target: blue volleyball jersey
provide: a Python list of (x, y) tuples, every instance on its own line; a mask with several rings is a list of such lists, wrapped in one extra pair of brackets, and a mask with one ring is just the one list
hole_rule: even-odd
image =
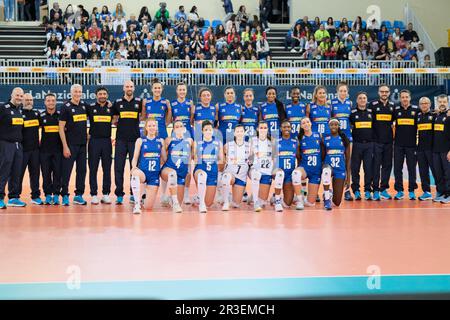
[(152, 117), (157, 121), (158, 125), (158, 136), (164, 139), (167, 137), (167, 130), (165, 121), (167, 110), (167, 100), (163, 98), (159, 100), (155, 100), (151, 98), (146, 100), (146, 106), (145, 104), (147, 118)]
[(183, 177), (187, 176), (188, 170), (188, 166), (190, 162), (191, 146), (189, 140), (183, 138), (183, 139), (172, 138), (168, 148), (168, 156), (167, 161), (165, 165), (168, 167), (173, 169), (177, 171), (177, 175)]
[(291, 138), (286, 139), (284, 138), (279, 138), (277, 141), (278, 156), (277, 157), (277, 168), (282, 169), (285, 171), (293, 171), (296, 167), (296, 157), (298, 146), (298, 140)]
[(196, 165), (195, 170), (200, 169), (208, 173), (218, 173), (218, 157), (220, 150), (220, 144), (219, 140), (213, 137), (211, 141), (204, 141), (202, 140), (197, 142), (197, 147), (196, 151), (197, 155), (197, 161)]
[(161, 152), (163, 145), (162, 139), (157, 137), (152, 139), (145, 137), (142, 138), (142, 143), (140, 151), (139, 162), (138, 166), (144, 173), (147, 172), (155, 173), (159, 174), (161, 167)]
[(301, 165), (305, 170), (306, 172), (310, 172), (320, 174), (322, 169), (322, 164), (321, 143), (322, 139), (319, 133), (313, 133), (309, 137), (305, 135), (302, 138), (300, 142), (300, 151), (302, 156), (301, 159)]
[(324, 143), (326, 152), (325, 163), (331, 166), (333, 170), (340, 171), (344, 171), (344, 173), (346, 169), (345, 158), (345, 147), (341, 137), (340, 136), (336, 136), (329, 135), (324, 137)]
[(299, 134), (301, 121), (305, 116), (306, 118), (306, 104), (301, 102), (297, 103), (299, 104), (288, 103), (285, 108), (287, 117), (287, 118), (291, 124), (292, 130), (291, 132), (296, 136)]
[(312, 103), (310, 105), (310, 117), (312, 124), (312, 131), (318, 133), (322, 135), (327, 135), (331, 132), (329, 128), (328, 123), (331, 117), (331, 110), (329, 106), (328, 105), (324, 106), (320, 106), (316, 104)]
[(346, 98), (344, 102), (342, 102), (337, 98), (335, 98), (331, 100), (331, 105), (332, 111), (331, 115), (339, 120), (340, 124), (340, 128), (346, 135), (350, 140), (351, 138), (351, 134), (349, 118), (351, 113), (352, 108), (352, 104), (351, 100), (347, 99)]
[(218, 121), (219, 125), (218, 128), (222, 135), (223, 142), (224, 144), (228, 141), (232, 140), (234, 136), (234, 128), (239, 122), (241, 118), (242, 108), (240, 104), (234, 103), (221, 103), (218, 107)]
[(184, 100), (186, 101), (180, 102), (178, 100), (174, 100), (170, 102), (171, 107), (172, 111), (172, 120), (175, 121), (182, 121), (186, 129), (189, 133), (192, 133), (192, 128), (190, 123), (191, 111), (191, 104), (192, 100), (188, 99)]
[(246, 136), (251, 137), (256, 135), (256, 130), (258, 123), (259, 109), (257, 106), (253, 106), (249, 107), (245, 106), (242, 109), (241, 123), (244, 127), (245, 133)]
[(278, 132), (280, 129), (280, 119), (278, 113), (277, 106), (276, 108), (276, 103), (267, 103), (267, 102), (262, 104), (260, 109), (261, 111), (261, 115), (262, 119), (268, 123), (269, 133), (270, 131), (273, 136), (273, 133)]
[(203, 121), (207, 120), (211, 122), (213, 126), (214, 127), (216, 115), (216, 109), (214, 105), (210, 105), (209, 107), (205, 107), (200, 104), (197, 104), (195, 108), (194, 119), (194, 129), (195, 141), (201, 140), (202, 124)]

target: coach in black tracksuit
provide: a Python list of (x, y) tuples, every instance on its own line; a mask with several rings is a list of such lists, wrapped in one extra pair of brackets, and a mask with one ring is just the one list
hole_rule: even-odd
[(82, 93), (82, 89), (81, 85), (72, 85), (71, 90), (72, 98), (61, 106), (59, 122), (59, 131), (63, 147), (62, 174), (62, 187), (61, 194), (63, 197), (63, 205), (69, 205), (69, 185), (71, 173), (75, 162), (76, 162), (76, 185), (74, 203), (84, 205), (87, 203), (83, 198), (85, 187), (87, 152), (86, 148), (87, 142), (87, 112), (86, 114), (87, 105), (81, 99)]
[(116, 190), (115, 188), (115, 194), (117, 197), (116, 204), (123, 204), (124, 189), (123, 191), (124, 177), (124, 172), (127, 155), (128, 155), (130, 166), (132, 161), (135, 147), (135, 142), (140, 136), (139, 124), (141, 119), (144, 119), (145, 115), (143, 100), (139, 98), (134, 98), (134, 85), (132, 81), (126, 81), (124, 85), (124, 96), (114, 102), (112, 108), (114, 116), (114, 121), (117, 125), (115, 148), (114, 169)]
[(405, 158), (408, 172), (408, 182), (409, 200), (415, 200), (414, 190), (417, 188), (416, 177), (416, 170), (417, 158), (416, 154), (417, 130), (417, 118), (419, 111), (418, 107), (410, 104), (411, 98), (410, 92), (407, 90), (402, 90), (400, 93), (401, 104), (395, 107), (394, 115), (395, 125), (394, 154), (394, 170), (395, 184), (394, 186), (397, 193), (394, 199), (398, 200), (403, 198), (403, 165)]
[(26, 169), (28, 168), (31, 192), (32, 203), (39, 205), (41, 205), (39, 182), (40, 176), (39, 144), (39, 120), (40, 116), (39, 112), (33, 109), (33, 97), (29, 94), (25, 94), (23, 102), (22, 113), (24, 119), (23, 132), (23, 140), (22, 144), (23, 148), (23, 159), (21, 169), (21, 180), (19, 190), (19, 198), (22, 191), (22, 185)]
[(364, 192), (371, 192), (373, 173), (373, 152), (374, 148), (373, 143), (373, 133), (372, 114), (370, 109), (367, 109), (367, 93), (359, 93), (357, 96), (357, 104), (356, 109), (352, 110), (349, 121), (352, 127), (353, 146), (352, 150), (351, 161), (352, 189), (353, 193), (360, 192), (360, 170), (361, 162), (363, 163), (364, 177)]
[(433, 155), (432, 151), (433, 147), (433, 130), (434, 114), (430, 111), (431, 103), (430, 99), (426, 97), (422, 97), (419, 102), (420, 111), (417, 117), (418, 142), (417, 145), (417, 160), (419, 169), (419, 173), (421, 182), (421, 186), (423, 193), (418, 199), (421, 200), (428, 200), (432, 198), (430, 186), (430, 169), (434, 177), (436, 177), (433, 164)]
[(15, 88), (11, 95), (11, 100), (7, 103), (0, 105), (0, 209), (6, 209), (4, 201), (6, 184), (8, 183), (9, 197), (10, 201), (13, 199), (17, 199), (19, 195), (21, 166), (23, 157), (22, 140), (23, 119), (21, 111), (21, 106), (23, 98), (23, 90), (20, 88)]
[[(392, 197), (386, 192), (389, 188), (389, 181), (392, 169), (393, 145), (393, 133), (392, 129), (393, 121), (394, 104), (389, 101), (390, 90), (388, 86), (383, 85), (379, 87), (379, 92), (380, 99), (373, 101), (369, 104), (369, 109), (371, 110), (373, 119), (374, 157), (373, 190), (375, 192), (381, 192), (381, 198), (389, 199)], [(381, 172), (381, 183), (380, 180), (380, 170)]]
[(90, 125), (89, 134), (88, 155), (90, 191), (93, 204), (98, 204), (97, 193), (98, 188), (97, 181), (97, 174), (100, 161), (101, 159), (103, 174), (102, 192), (103, 196), (102, 202), (109, 203), (108, 197), (111, 187), (112, 146), (111, 137), (111, 132), (112, 112), (108, 98), (108, 92), (106, 88), (101, 87), (96, 90), (97, 101), (89, 106), (87, 110)]
[(45, 197), (45, 204), (50, 205), (50, 204), (59, 205), (59, 196), (61, 193), (61, 180), (62, 160), (63, 154), (62, 149), (62, 145), (59, 133), (59, 113), (56, 109), (56, 94), (50, 93), (45, 96), (44, 101), (46, 110), (41, 113), (40, 120), (40, 124), (42, 129), (41, 133), (40, 154), (40, 160), (43, 182), (43, 190)]

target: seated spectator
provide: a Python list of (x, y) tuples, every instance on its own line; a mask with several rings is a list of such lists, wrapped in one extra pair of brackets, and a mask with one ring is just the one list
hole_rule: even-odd
[(139, 35), (139, 40), (140, 38), (141, 42), (145, 39), (146, 39), (148, 34), (150, 33), (148, 25), (143, 25), (141, 31)]
[(402, 34), (399, 39), (400, 40), (395, 41), (396, 48), (399, 50), (405, 48), (406, 48), (406, 43), (407, 43), (404, 38), (403, 34)]
[(224, 26), (221, 24), (219, 24), (216, 28), (215, 34), (216, 38), (217, 39), (226, 38), (226, 34)]
[(191, 9), (190, 13), (188, 14), (187, 21), (192, 25), (196, 25), (200, 28), (202, 28), (204, 25), (204, 19), (202, 18), (198, 15), (198, 11), (196, 6), (193, 6)]
[(239, 24), (236, 20), (236, 14), (232, 14), (226, 22), (225, 25), (225, 33), (228, 35), (232, 32), (233, 26), (235, 30), (239, 30)]
[(168, 44), (167, 40), (163, 38), (163, 35), (159, 33), (156, 39), (153, 44), (156, 53), (156, 50), (159, 50), (159, 47), (162, 46), (163, 50), (167, 50), (168, 46)]
[[(322, 24), (321, 25), (321, 21), (319, 17), (315, 17), (314, 21), (311, 27), (312, 32), (314, 33), (318, 30), (319, 30)], [(316, 39), (316, 41), (320, 41), (318, 40)]]
[(156, 24), (160, 23), (162, 27), (162, 31), (170, 27), (171, 23), (170, 22), (170, 17), (168, 9), (167, 11), (167, 6), (165, 2), (161, 2), (160, 4), (160, 8), (156, 13), (154, 17), (154, 21), (152, 23), (153, 26), (156, 26)]
[(399, 50), (399, 55), (401, 56), (403, 60), (407, 61), (411, 61), (413, 57), (416, 53), (414, 49), (412, 49), (410, 43), (408, 42), (406, 42), (406, 47)]
[(76, 29), (80, 29), (81, 25), (86, 25), (89, 19), (89, 13), (85, 10), (83, 5), (78, 5), (77, 8), (77, 10), (74, 15), (74, 24)]
[(64, 28), (64, 37), (70, 36), (72, 39), (75, 35), (75, 29), (73, 25), (69, 22), (69, 24), (68, 22)]
[(211, 60), (216, 59), (217, 61), (217, 54), (218, 56), (216, 48), (213, 46), (211, 46), (207, 52), (206, 50), (205, 56), (205, 60)]
[(56, 50), (52, 50), (49, 52), (48, 59), (50, 61), (55, 62), (59, 62), (60, 60), (59, 56)]
[(88, 48), (87, 43), (86, 43), (84, 38), (82, 37), (81, 36), (78, 40), (78, 47), (83, 51), (85, 55), (88, 53)]
[(316, 58), (318, 52), (317, 50), (318, 46), (313, 35), (311, 35), (308, 41), (305, 45), (305, 51), (303, 55), (303, 58), (309, 60), (315, 59), (315, 56)]
[(256, 30), (253, 34), (253, 38), (252, 41), (255, 42), (259, 41), (262, 38), (267, 39), (265, 30), (264, 32), (262, 28), (259, 24), (256, 28)]
[(59, 12), (55, 12), (53, 16), (49, 21), (50, 25), (51, 24), (55, 22), (59, 25), (63, 24), (64, 22), (62, 17)]
[(395, 45), (395, 41), (393, 40), (393, 36), (394, 35), (390, 34), (385, 44), (386, 44), (387, 50), (391, 54), (397, 50), (396, 46)]
[(118, 16), (115, 21), (114, 19), (113, 26), (113, 30), (115, 33), (119, 25), (121, 26), (121, 30), (124, 31), (127, 29), (126, 22), (122, 15), (118, 15)]
[(151, 43), (147, 43), (145, 46), (145, 48), (141, 51), (140, 58), (141, 59), (152, 59), (154, 55), (154, 50), (152, 49), (152, 45)]
[(97, 7), (93, 7), (90, 17), (88, 24), (91, 25), (93, 21), (99, 21), (99, 17), (100, 15), (98, 11), (98, 8)]
[(142, 25), (143, 23), (144, 18), (148, 24), (149, 23), (152, 22), (151, 16), (149, 12), (147, 7), (145, 6), (143, 7), (142, 7), (139, 15), (138, 20)]
[(89, 36), (84, 25), (82, 25), (80, 29), (75, 33), (74, 40), (77, 41), (81, 38), (84, 38), (84, 40), (89, 40)]
[(191, 51), (189, 46), (184, 46), (183, 50), (180, 53), (180, 59), (183, 60), (188, 60), (188, 61), (192, 60), (193, 55)]
[(291, 52), (296, 52), (296, 47), (298, 47), (298, 52), (303, 52), (306, 41), (306, 35), (300, 24), (296, 24), (293, 31), (291, 38), (292, 38), (291, 43)]
[(329, 17), (325, 26), (325, 30), (327, 30), (329, 34), (331, 39), (334, 39), (336, 35), (336, 29), (334, 21), (332, 17)]
[(101, 53), (98, 49), (96, 45), (95, 44), (91, 47), (93, 48), (88, 52), (87, 57), (87, 59), (90, 59), (101, 58)]
[(419, 37), (416, 31), (413, 30), (413, 25), (412, 23), (408, 23), (407, 30), (406, 30), (403, 32), (404, 40), (409, 42), (413, 40), (413, 37), (416, 37), (418, 41), (419, 39)]
[(332, 43), (330, 37), (326, 37), (322, 39), (322, 41), (318, 47), (318, 51), (320, 55), (324, 56), (325, 53), (329, 51), (332, 46)]
[(258, 59), (265, 59), (269, 54), (270, 56), (270, 48), (267, 40), (263, 38), (261, 38), (256, 44), (256, 51), (258, 55)]
[[(59, 59), (63, 60), (67, 60), (70, 59), (70, 53), (71, 53), (65, 46), (60, 53), (59, 55)], [(49, 61), (51, 58), (52, 57), (49, 57)], [(55, 52), (56, 54), (56, 51)]]
[(245, 57), (244, 52), (241, 46), (239, 46), (232, 52), (232, 56), (234, 60), (240, 60), (243, 56), (245, 60)]
[(336, 57), (334, 57), (338, 60), (346, 60), (347, 58), (347, 52), (345, 48), (345, 44), (342, 42), (341, 42), (339, 37), (336, 37), (333, 46), (335, 53), (336, 51)]
[(124, 42), (121, 42), (119, 45), (119, 47), (117, 51), (123, 58), (127, 58), (128, 54), (128, 51), (125, 46)]
[(153, 38), (156, 39), (158, 35), (162, 35), (164, 39), (165, 37), (165, 33), (163, 29), (163, 25), (161, 23), (157, 23), (153, 32)]
[(246, 25), (244, 30), (241, 34), (241, 40), (244, 46), (246, 46), (247, 43), (252, 42), (252, 34), (251, 29), (249, 25)]
[(120, 23), (117, 27), (116, 31), (114, 33), (114, 38), (119, 38), (117, 39), (124, 40), (126, 37), (126, 32), (122, 29), (122, 25)]
[(386, 42), (388, 40), (389, 34), (389, 33), (385, 25), (382, 25), (380, 30), (377, 35), (377, 38), (378, 42)]
[(351, 51), (348, 54), (348, 60), (355, 61), (360, 61), (362, 60), (362, 56), (361, 53), (356, 46), (353, 46)]
[(388, 51), (387, 53), (386, 46), (387, 45), (382, 44), (379, 49), (375, 54), (374, 60), (384, 61), (390, 60), (390, 55)]
[(74, 21), (74, 14), (73, 7), (70, 3), (66, 8), (62, 17), (64, 22), (67, 23), (73, 23)]
[(178, 59), (178, 53), (173, 44), (169, 44), (168, 47), (166, 55), (168, 60), (171, 60)]
[(52, 33), (49, 40), (47, 41), (46, 48), (47, 55), (50, 55), (53, 50), (56, 51), (57, 54), (59, 54), (60, 48), (60, 42), (57, 38), (55, 33)]
[(194, 38), (190, 43), (190, 47), (193, 52), (195, 52), (198, 46), (202, 51), (204, 47), (204, 46), (199, 35), (197, 33)]
[(65, 40), (64, 40), (62, 44), (62, 48), (63, 48), (67, 49), (67, 53), (68, 51), (70, 55), (70, 51), (71, 52), (73, 48), (74, 42), (70, 36), (68, 35)]
[(102, 27), (101, 34), (100, 38), (103, 40), (108, 40), (111, 34), (112, 36), (113, 34), (113, 33), (109, 28), (107, 25), (103, 25)]
[(317, 42), (319, 43), (326, 37), (330, 38), (330, 35), (328, 31), (326, 30), (324, 25), (320, 25), (318, 30), (316, 32), (315, 30), (314, 36)]
[(380, 28), (380, 23), (375, 19), (377, 18), (373, 18), (370, 22), (369, 20), (367, 24), (367, 29), (370, 30), (372, 30), (376, 35), (379, 32)]
[(130, 60), (139, 60), (140, 58), (139, 52), (137, 50), (135, 46), (131, 44), (131, 45), (128, 46), (127, 59)]
[(187, 16), (185, 12), (185, 8), (182, 4), (181, 6), (180, 4), (179, 9), (175, 14), (174, 17), (174, 22), (179, 22), (181, 18), (182, 19), (185, 21), (187, 20)]
[(234, 39), (235, 38), (237, 37), (240, 42), (241, 40), (239, 34), (234, 26), (233, 26), (230, 33), (228, 33), (227, 38), (227, 43), (230, 44)]
[(228, 47), (230, 51), (231, 52), (236, 51), (238, 47), (242, 47), (242, 45), (239, 38), (237, 37), (239, 36), (235, 36), (233, 39), (233, 40), (228, 46)]
[(194, 52), (194, 60), (204, 60), (204, 55), (202, 49), (200, 47), (196, 47), (196, 48)]
[(336, 60), (337, 54), (336, 50), (334, 46), (331, 46), (324, 54), (325, 61), (326, 60)]
[(177, 30), (178, 37), (181, 39), (183, 39), (186, 34), (189, 38), (190, 36), (190, 31), (191, 31), (188, 24), (185, 24), (182, 28)]
[(375, 53), (379, 50), (379, 45), (376, 40), (375, 42), (375, 37), (373, 34), (372, 36), (368, 38), (369, 50)]
[(413, 38), (411, 42), (410, 42), (412, 50), (413, 49), (418, 50), (419, 44), (421, 44), (421, 41), (417, 38), (419, 37), (413, 36)]
[(126, 15), (126, 13), (125, 13), (121, 4), (122, 3), (118, 3), (115, 10), (112, 14), (113, 17), (117, 19), (118, 19), (120, 15), (120, 17), (125, 17)]
[(103, 7), (102, 5), (102, 9), (100, 13), (99, 14), (99, 18), (101, 22), (105, 21), (106, 19), (106, 17), (111, 17), (111, 13), (109, 11), (108, 6), (104, 5)]
[(240, 30), (240, 28), (245, 28), (248, 24), (249, 19), (249, 15), (246, 12), (246, 7), (243, 5), (242, 4), (239, 8), (239, 9), (236, 16), (236, 21), (238, 25), (238, 30)]
[(96, 39), (100, 39), (101, 37), (101, 31), (99, 27), (98, 29), (97, 22), (95, 21), (93, 21), (91, 26), (88, 30), (88, 39), (92, 39), (94, 36), (98, 38)]
[(204, 49), (205, 51), (209, 51), (211, 47), (215, 47), (216, 46), (216, 42), (215, 35), (210, 33), (208, 38), (205, 38), (204, 45)]
[[(346, 19), (345, 17), (341, 19), (341, 22), (339, 26), (339, 32), (342, 32), (343, 31), (345, 27), (349, 27), (347, 17)], [(343, 41), (342, 37), (341, 38)]]
[(418, 60), (419, 64), (423, 64), (425, 60), (425, 56), (429, 55), (428, 51), (424, 49), (424, 45), (421, 43), (419, 43), (418, 46), (418, 51), (417, 49), (416, 53)]
[(356, 43), (355, 42), (351, 33), (345, 40), (344, 43), (345, 48), (347, 52), (349, 52), (351, 51), (353, 46), (355, 46)]
[(400, 40), (400, 38), (402, 34), (400, 30), (400, 28), (395, 28), (394, 31), (393, 35), (393, 39), (395, 42), (399, 40)]
[(126, 23), (127, 30), (131, 30), (129, 29), (133, 28), (133, 31), (139, 32), (141, 29), (141, 28), (140, 24), (138, 20), (136, 20), (136, 17), (133, 13), (132, 15), (131, 13), (130, 18)]
[(431, 58), (429, 54), (428, 54), (426, 55), (425, 55), (424, 59), (421, 63), (421, 61), (419, 61), (419, 66), (423, 68), (430, 68), (432, 67)]
[(353, 23), (351, 29), (355, 34), (360, 32), (363, 28), (362, 20), (361, 16), (358, 16)]
[(113, 30), (113, 22), (111, 16), (106, 16), (105, 20), (103, 21), (102, 25), (107, 25), (112, 32)]
[(114, 54), (113, 64), (116, 65), (120, 65), (120, 63), (124, 61), (126, 58), (126, 56), (123, 56), (120, 52), (116, 51)]
[(166, 39), (168, 43), (173, 45), (176, 46), (180, 41), (178, 37), (175, 32), (174, 28), (170, 28), (167, 35), (166, 34)]
[(62, 40), (62, 36), (60, 27), (59, 26), (56, 22), (52, 23), (51, 28), (47, 30), (47, 34), (46, 36), (48, 41), (53, 33), (54, 34), (55, 34), (57, 39), (60, 41)]
[(140, 47), (140, 43), (141, 43), (138, 38), (136, 33), (134, 32), (130, 34), (130, 38), (127, 41), (128, 45), (133, 45), (136, 49), (137, 51)]
[(74, 43), (73, 46), (72, 52), (70, 54), (70, 59), (74, 60), (77, 59), (77, 58), (80, 54), (84, 60), (85, 54), (85, 52), (81, 49), (79, 48), (77, 43)]
[(308, 19), (308, 16), (304, 16), (302, 20), (300, 21), (299, 22), (303, 30), (307, 27), (310, 29), (308, 30), (312, 30), (312, 26)]
[(190, 34), (190, 38), (193, 39), (194, 39), (197, 34), (199, 36), (201, 40), (203, 40), (203, 36), (201, 31), (197, 25), (194, 25), (192, 30)]

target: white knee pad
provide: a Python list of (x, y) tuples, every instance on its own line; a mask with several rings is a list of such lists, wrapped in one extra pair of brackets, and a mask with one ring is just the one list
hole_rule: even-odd
[(302, 181), (302, 173), (300, 169), (295, 169), (292, 174), (292, 181), (294, 186), (296, 186), (301, 185)]
[(221, 180), (222, 182), (222, 186), (227, 186), (231, 184), (231, 178), (232, 178), (230, 173), (227, 172), (222, 174), (222, 178)]
[(262, 176), (261, 172), (258, 170), (255, 169), (251, 171), (251, 177), (252, 181), (259, 182), (261, 180)]
[(171, 171), (168, 175), (168, 186), (173, 188), (177, 186), (177, 173), (175, 171)]
[(329, 185), (331, 185), (332, 177), (332, 170), (330, 166), (326, 165), (325, 165), (322, 170), (321, 181), (322, 179), (322, 184), (326, 186)]
[(202, 171), (198, 173), (197, 178), (198, 184), (206, 185), (207, 176), (206, 172)]
[(283, 170), (277, 170), (275, 174), (275, 178), (274, 180), (275, 184), (275, 188), (278, 189), (282, 189), (285, 175)]

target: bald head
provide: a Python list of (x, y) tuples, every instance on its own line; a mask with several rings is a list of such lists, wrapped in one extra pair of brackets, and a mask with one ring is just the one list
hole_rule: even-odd
[(131, 98), (133, 96), (135, 89), (135, 87), (133, 81), (129, 80), (126, 80), (123, 86), (123, 90), (126, 97)]
[(14, 88), (11, 94), (11, 102), (16, 106), (22, 104), (23, 100), (24, 92), (22, 88), (18, 87)]
[(23, 95), (23, 108), (27, 110), (31, 110), (33, 107), (33, 96), (29, 93), (27, 93)]

